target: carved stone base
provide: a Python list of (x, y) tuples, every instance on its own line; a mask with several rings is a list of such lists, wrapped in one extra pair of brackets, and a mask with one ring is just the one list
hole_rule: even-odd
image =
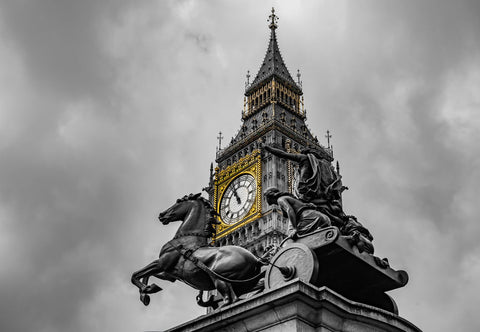
[(283, 331), (322, 332), (331, 331), (360, 332), (364, 331), (375, 332), (385, 331), (394, 332), (406, 331), (417, 332), (422, 331), (406, 320), (393, 313), (371, 306), (351, 301), (324, 287), (319, 288), (295, 279), (280, 287), (263, 293), (213, 312), (181, 325), (168, 330), (168, 332), (207, 332), (212, 331), (250, 332), (259, 331), (266, 332)]

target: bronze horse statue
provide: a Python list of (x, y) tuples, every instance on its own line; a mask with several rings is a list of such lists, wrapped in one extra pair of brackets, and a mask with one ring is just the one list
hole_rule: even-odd
[(175, 221), (182, 221), (173, 239), (166, 243), (160, 251), (159, 258), (137, 272), (133, 273), (131, 280), (133, 284), (139, 288), (140, 298), (144, 305), (148, 305), (150, 301), (149, 294), (158, 292), (163, 289), (154, 283), (149, 284), (149, 277), (155, 277), (173, 282), (179, 280), (200, 291), (200, 295), (197, 298), (199, 305), (214, 306), (211, 297), (208, 305), (202, 300), (201, 295), (203, 291), (217, 289), (219, 294), (223, 297), (223, 305), (227, 305), (238, 300), (238, 296), (249, 292), (255, 287), (262, 276), (261, 267), (264, 263), (246, 249), (238, 246), (212, 247), (207, 240), (212, 237), (215, 232), (213, 225), (219, 222), (214, 218), (217, 214), (208, 200), (204, 199), (200, 193), (195, 195), (191, 194), (180, 199), (170, 208), (160, 213), (159, 220), (165, 225)]

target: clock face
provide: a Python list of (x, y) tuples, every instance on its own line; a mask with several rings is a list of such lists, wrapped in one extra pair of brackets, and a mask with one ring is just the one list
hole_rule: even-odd
[(227, 224), (233, 224), (245, 217), (250, 210), (255, 200), (256, 194), (256, 183), (254, 177), (249, 174), (242, 174), (236, 178), (229, 184), (224, 193), (220, 203), (220, 212), (223, 222)]

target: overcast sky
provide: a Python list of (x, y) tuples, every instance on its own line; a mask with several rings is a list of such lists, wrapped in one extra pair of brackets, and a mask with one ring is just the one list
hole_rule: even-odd
[(277, 34), (282, 55), (292, 75), (301, 69), (309, 128), (324, 143), (327, 128), (333, 133), (332, 143), (348, 190), (344, 195), (346, 213), (356, 215), (372, 232), (378, 256), (388, 257), (393, 268), (407, 270), (411, 278), (408, 286), (390, 293), (397, 301), (402, 316), (426, 331), (480, 331), (478, 313), (480, 294), (480, 146), (480, 1), (226, 1), (0, 0), (0, 263), (0, 330), (49, 332), (124, 331), (163, 330), (205, 313), (195, 302), (196, 291), (180, 283), (159, 282), (165, 290), (153, 296), (151, 305), (145, 308), (139, 301), (137, 288), (130, 284), (130, 274), (156, 258), (162, 244), (172, 238), (178, 224), (161, 225), (155, 217), (183, 194), (200, 191), (207, 183), (220, 129), (228, 141), (240, 127), (246, 70), (256, 73), (263, 59), (269, 38), (267, 19), (273, 4), (280, 19)]

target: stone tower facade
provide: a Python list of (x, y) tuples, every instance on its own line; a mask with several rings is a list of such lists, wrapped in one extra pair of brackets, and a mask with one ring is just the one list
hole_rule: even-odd
[(215, 243), (220, 246), (230, 244), (241, 245), (259, 256), (263, 254), (266, 247), (272, 244), (278, 244), (285, 238), (288, 231), (288, 222), (279, 210), (267, 205), (263, 197), (264, 191), (271, 186), (283, 191), (293, 192), (296, 171), (294, 163), (266, 152), (261, 146), (268, 145), (282, 149), (288, 152), (298, 152), (307, 147), (323, 150), (332, 156), (332, 151), (327, 147), (322, 147), (306, 125), (306, 115), (299, 72), (297, 82), (293, 79), (282, 57), (276, 36), (277, 18), (273, 10), (269, 20), (270, 37), (266, 53), (256, 77), (250, 83), (248, 74), (244, 98), (244, 107), (241, 119), (242, 123), (239, 130), (226, 147), (217, 151), (216, 158), (217, 167), (210, 170), (210, 184), (207, 190), (216, 209), (220, 214)]

